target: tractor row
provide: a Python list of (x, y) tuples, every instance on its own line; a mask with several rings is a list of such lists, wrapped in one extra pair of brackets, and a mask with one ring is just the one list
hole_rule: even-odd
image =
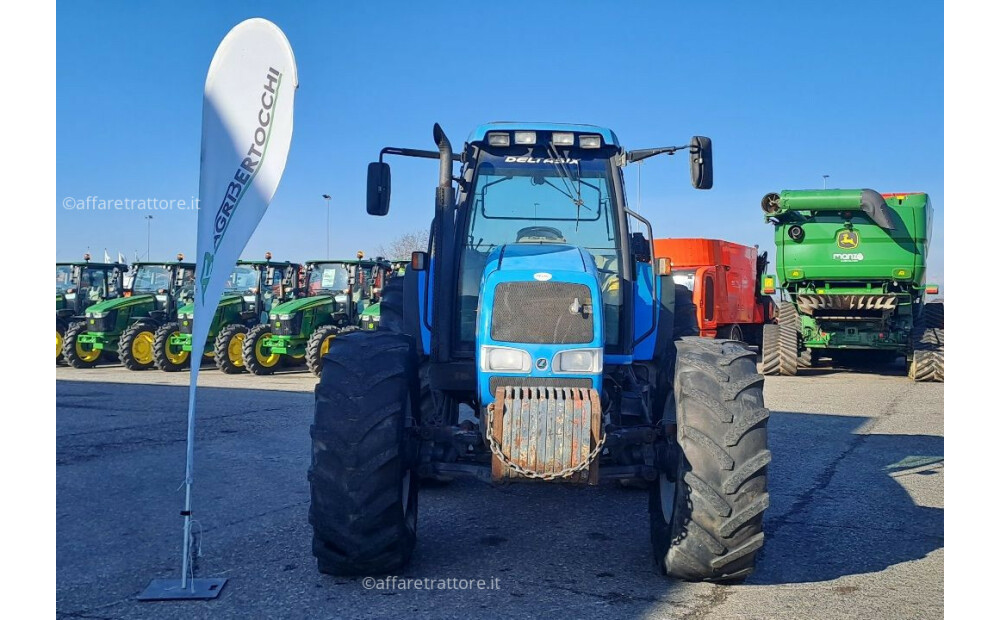
[[(392, 263), (383, 259), (365, 259), (360, 251), (356, 260), (316, 260), (301, 264), (271, 260), (270, 252), (263, 261), (239, 260), (227, 281), (225, 291), (212, 320), (203, 362), (212, 360), (221, 371), (230, 375), (246, 371), (267, 376), (284, 365), (304, 364), (318, 376), (321, 360), (333, 338), (367, 324), (373, 330), (378, 321), (377, 307), (382, 288), (396, 271)], [(73, 368), (91, 368), (103, 361), (117, 361), (130, 370), (158, 369), (174, 373), (191, 365), (195, 265), (178, 256), (177, 262), (142, 262), (131, 265), (85, 262), (57, 264), (57, 362), (62, 360)], [(131, 285), (127, 290), (122, 283), (130, 275)]]

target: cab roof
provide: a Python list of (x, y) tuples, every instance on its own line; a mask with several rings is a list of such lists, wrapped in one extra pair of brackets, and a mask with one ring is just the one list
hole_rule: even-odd
[(128, 267), (127, 263), (108, 263), (89, 261), (76, 261), (72, 262), (57, 262), (56, 266), (86, 266), (98, 268), (105, 268), (112, 269), (116, 267)]
[(607, 128), (586, 124), (549, 123), (541, 122), (522, 122), (501, 121), (483, 124), (473, 130), (468, 139), (469, 143), (485, 141), (487, 132), (494, 131), (512, 131), (516, 130), (554, 132), (568, 132), (594, 134), (601, 135), (604, 144), (620, 147), (617, 137), (613, 131)]

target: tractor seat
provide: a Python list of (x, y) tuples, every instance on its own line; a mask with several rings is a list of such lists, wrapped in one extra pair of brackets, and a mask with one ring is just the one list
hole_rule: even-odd
[(539, 226), (529, 226), (519, 230), (517, 234), (515, 243), (555, 243), (566, 244), (566, 239), (561, 231), (553, 227)]

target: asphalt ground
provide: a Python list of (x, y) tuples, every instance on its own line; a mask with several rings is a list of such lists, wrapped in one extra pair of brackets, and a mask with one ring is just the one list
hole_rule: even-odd
[(771, 410), (769, 488), (772, 502), (765, 516), (766, 543), (754, 574), (738, 586), (678, 582), (659, 575), (653, 564), (649, 541), (646, 491), (609, 485), (591, 488), (525, 484), (495, 487), (468, 479), (421, 489), (417, 548), (411, 563), (394, 584), (319, 575), (311, 554), (307, 479), (314, 378), (300, 369), (269, 377), (229, 376), (205, 368), (200, 379), (194, 499), (202, 552), (197, 564), (198, 576), (230, 578), (218, 600), (138, 603), (136, 596), (151, 579), (180, 576), (187, 388), (188, 373), (131, 372), (115, 365), (88, 370), (57, 368), (57, 616), (65, 618), (608, 618), (935, 618), (943, 616), (944, 462), (943, 385), (910, 383), (901, 366), (863, 371), (824, 368), (805, 370), (797, 377), (767, 377), (764, 402)]

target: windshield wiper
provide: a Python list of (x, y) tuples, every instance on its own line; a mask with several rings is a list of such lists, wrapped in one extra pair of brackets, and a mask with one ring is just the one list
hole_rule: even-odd
[(582, 175), (579, 169), (579, 163), (577, 163), (577, 172), (575, 198), (572, 194), (573, 190), (571, 183), (574, 180), (566, 163), (570, 159), (567, 152), (561, 158), (554, 146), (551, 142), (547, 147), (547, 151), (552, 159), (553, 164), (567, 191), (565, 193), (572, 201), (576, 207), (576, 231), (579, 232), (580, 214), (581, 207), (591, 211), (582, 198)]

